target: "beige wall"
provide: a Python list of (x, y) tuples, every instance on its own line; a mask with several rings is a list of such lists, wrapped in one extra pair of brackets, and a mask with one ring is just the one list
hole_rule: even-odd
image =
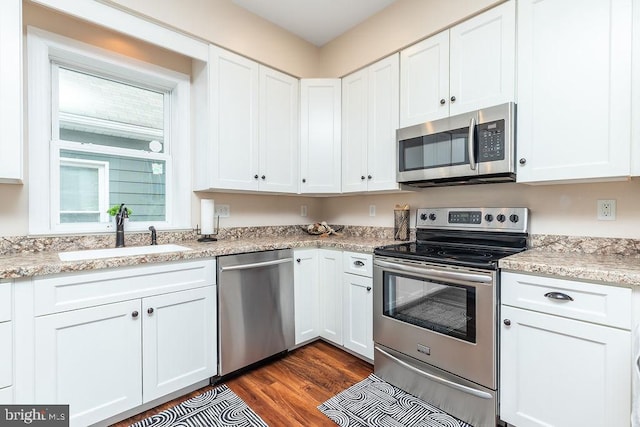
[(110, 0), (111, 3), (162, 22), (224, 48), (248, 57), (256, 61), (298, 77), (313, 77), (318, 69), (319, 49), (315, 46), (271, 23), (237, 6), (229, 0)]
[(504, 0), (399, 0), (361, 24), (325, 45), (320, 52), (320, 74), (324, 77), (341, 77), (360, 68), (440, 31), (468, 17), (499, 3)]

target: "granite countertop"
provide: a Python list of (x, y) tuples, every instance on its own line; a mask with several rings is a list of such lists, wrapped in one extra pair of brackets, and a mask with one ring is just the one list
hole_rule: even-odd
[(592, 253), (550, 250), (543, 247), (531, 249), (499, 260), (499, 266), (502, 270), (515, 272), (554, 276), (560, 278), (599, 282), (606, 284), (625, 287), (640, 287), (640, 254), (614, 254)]
[(274, 236), (254, 238), (224, 239), (214, 242), (202, 243), (195, 240), (174, 242), (179, 245), (193, 249), (186, 251), (147, 255), (108, 258), (76, 261), (60, 261), (57, 251), (50, 250), (32, 253), (9, 254), (0, 256), (0, 279), (15, 279), (53, 274), (130, 266), (134, 266), (142, 264), (188, 260), (251, 252), (289, 248), (318, 247), (372, 253), (375, 247), (391, 244), (398, 243), (392, 239), (381, 237), (340, 236), (334, 235), (323, 237), (308, 235), (281, 236)]

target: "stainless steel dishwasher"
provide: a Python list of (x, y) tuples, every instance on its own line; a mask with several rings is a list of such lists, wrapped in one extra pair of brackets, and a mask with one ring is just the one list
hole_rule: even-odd
[(294, 345), (294, 299), (292, 250), (286, 249), (218, 257), (218, 328), (219, 376), (223, 376), (254, 363), (287, 350)]

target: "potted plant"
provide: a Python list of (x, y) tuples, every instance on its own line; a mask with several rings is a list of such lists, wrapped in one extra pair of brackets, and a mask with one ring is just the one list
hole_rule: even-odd
[[(108, 209), (107, 212), (110, 216), (115, 217), (118, 212), (120, 208), (120, 205), (115, 205)], [(126, 207), (125, 208), (127, 215), (128, 216), (130, 216), (132, 214), (132, 210), (130, 208)]]

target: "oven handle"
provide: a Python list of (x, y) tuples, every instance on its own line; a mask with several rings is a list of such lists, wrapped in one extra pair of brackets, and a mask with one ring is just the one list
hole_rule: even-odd
[(416, 373), (434, 381), (474, 396), (484, 399), (492, 399), (493, 397), (490, 393), (475, 389), (449, 380), (430, 373), (425, 372), (409, 364), (385, 351), (377, 346), (375, 346), (375, 349), (402, 366)]
[(404, 272), (408, 272), (418, 274), (422, 276), (429, 275), (427, 276), (443, 279), (450, 279), (474, 282), (479, 283), (490, 283), (494, 280), (491, 276), (478, 274), (454, 272), (452, 271), (443, 271), (426, 268), (422, 268), (403, 265), (379, 260), (376, 260), (374, 264), (384, 268), (389, 268)]

